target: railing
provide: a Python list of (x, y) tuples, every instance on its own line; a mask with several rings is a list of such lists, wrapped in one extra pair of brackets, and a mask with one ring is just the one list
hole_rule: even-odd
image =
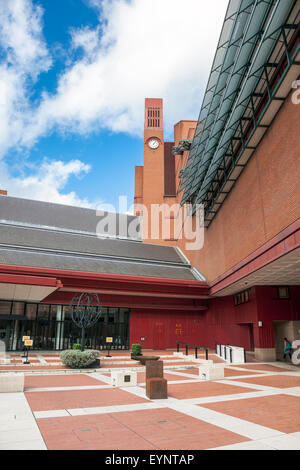
[(246, 352), (245, 348), (229, 345), (225, 345), (217, 344), (217, 342), (215, 342), (215, 348), (216, 354), (225, 360), (231, 363), (237, 362), (238, 363), (246, 363)]
[(201, 349), (205, 350), (206, 358), (207, 361), (208, 359), (208, 354), (209, 348), (203, 346), (190, 344), (191, 343), (181, 342), (177, 342), (177, 352), (181, 352), (178, 350), (180, 349), (180, 345), (184, 345), (185, 347), (185, 352), (186, 356), (188, 356), (189, 348), (191, 348), (195, 350), (195, 357), (197, 360), (198, 356), (198, 350)]

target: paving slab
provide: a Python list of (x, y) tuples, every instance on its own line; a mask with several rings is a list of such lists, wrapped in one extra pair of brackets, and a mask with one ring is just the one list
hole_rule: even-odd
[(86, 374), (74, 374), (70, 375), (29, 375), (25, 376), (25, 389), (39, 388), (62, 387), (82, 386), (95, 385), (105, 385), (105, 382), (102, 382)]
[(186, 399), (207, 396), (229, 395), (234, 394), (251, 392), (252, 390), (250, 388), (234, 386), (221, 383), (222, 381), (217, 382), (207, 381), (203, 381), (201, 382), (197, 382), (186, 385), (187, 384), (172, 384), (168, 386), (168, 396), (178, 399)]
[[(291, 376), (284, 374), (286, 375), (271, 375), (262, 377), (244, 378), (239, 380), (240, 384), (242, 381), (245, 385), (250, 384), (254, 384), (259, 385), (279, 388), (283, 388), (300, 387), (300, 377)], [(233, 381), (237, 381), (235, 378)]]
[(213, 447), (246, 441), (244, 437), (198, 420), (174, 410), (166, 408), (144, 410), (101, 415), (80, 416), (67, 418), (48, 419), (38, 420), (39, 426), (49, 449), (75, 449), (79, 448), (92, 449), (132, 449), (195, 450)]
[(256, 371), (254, 370), (269, 372), (278, 372), (276, 373), (283, 372), (287, 372), (289, 369), (278, 366), (273, 365), (269, 364), (253, 364), (237, 365), (233, 365), (232, 363), (231, 367), (235, 367), (239, 368), (243, 367), (245, 369), (252, 370)]
[(277, 430), (283, 433), (287, 433), (298, 432), (300, 428), (300, 398), (282, 394), (265, 397), (259, 397), (242, 400), (235, 400), (223, 402), (207, 404), (202, 404), (201, 406), (227, 415), (235, 417), (273, 429)]
[(33, 411), (43, 411), (74, 408), (84, 408), (98, 406), (120, 405), (124, 404), (139, 403), (148, 401), (146, 400), (120, 389), (110, 388), (108, 389), (102, 389), (63, 391), (59, 391), (29, 392), (25, 392), (26, 397)]

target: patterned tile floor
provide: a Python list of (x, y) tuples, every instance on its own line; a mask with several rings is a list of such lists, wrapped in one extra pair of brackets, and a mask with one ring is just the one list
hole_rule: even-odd
[[(149, 400), (145, 394), (145, 368), (136, 363), (138, 383), (136, 387), (116, 388), (111, 385), (110, 370), (116, 367), (121, 369), (134, 367), (128, 354), (114, 354), (112, 358), (101, 361), (102, 367), (92, 372), (63, 370), (61, 364), (47, 365), (43, 361), (59, 358), (43, 353), (31, 357), (39, 360), (39, 364), (25, 368), (25, 393), (2, 394), (0, 404), (0, 449), (66, 449), (147, 450), (254, 449), (300, 449), (300, 370), (284, 363), (224, 365), (225, 378), (214, 382), (200, 380), (198, 372), (199, 364), (193, 363), (190, 357), (186, 360), (173, 356), (171, 352), (159, 352), (164, 358), (164, 375), (168, 382), (168, 400)], [(22, 367), (14, 363), (3, 369), (16, 371)], [(14, 355), (13, 360), (17, 360), (18, 356)]]

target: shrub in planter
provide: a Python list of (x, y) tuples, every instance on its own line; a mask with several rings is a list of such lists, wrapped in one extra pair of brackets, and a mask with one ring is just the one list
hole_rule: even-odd
[(132, 344), (132, 349), (131, 356), (138, 356), (142, 355), (141, 350), (142, 352), (142, 348), (140, 344)]
[(71, 368), (82, 368), (95, 367), (100, 365), (100, 360), (98, 359), (99, 355), (99, 351), (91, 350), (82, 351), (76, 350), (67, 350), (61, 352), (60, 357), (63, 364)]
[(74, 343), (72, 349), (75, 350), (81, 350), (81, 344), (78, 343)]

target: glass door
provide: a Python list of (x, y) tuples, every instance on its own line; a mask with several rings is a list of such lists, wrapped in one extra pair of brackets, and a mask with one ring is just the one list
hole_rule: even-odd
[(18, 344), (19, 329), (18, 320), (14, 320), (0, 319), (0, 340), (4, 342), (6, 351), (8, 351), (17, 350)]

